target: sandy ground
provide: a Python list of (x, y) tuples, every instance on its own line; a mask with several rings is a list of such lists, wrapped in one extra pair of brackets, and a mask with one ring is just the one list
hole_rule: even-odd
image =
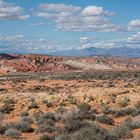
[[(104, 107), (107, 106), (113, 110), (117, 110), (129, 107), (134, 108), (136, 103), (136, 102), (140, 101), (140, 79), (135, 78), (133, 79), (129, 79), (126, 81), (122, 79), (108, 80), (98, 80), (94, 79), (88, 80), (27, 80), (15, 81), (11, 80), (7, 81), (0, 81), (0, 107), (2, 107), (4, 103), (2, 102), (7, 98), (15, 100), (14, 106), (14, 110), (9, 114), (5, 114), (4, 119), (5, 122), (17, 122), (20, 118), (20, 113), (28, 110), (30, 116), (31, 116), (35, 113), (42, 112), (55, 112), (62, 106), (69, 110), (77, 109), (77, 105), (71, 103), (69, 100), (72, 96), (77, 103), (83, 102), (87, 102), (91, 107), (96, 109), (99, 114), (103, 112)], [(127, 116), (122, 117), (113, 117), (114, 121), (115, 121), (114, 125), (110, 126), (111, 125), (100, 124), (101, 127), (109, 129), (117, 126), (121, 124)], [(41, 134), (37, 134), (33, 132), (31, 133), (23, 133), (22, 135), (23, 139), (34, 140), (38, 139)], [(32, 99), (37, 103), (38, 107), (39, 108), (27, 110), (29, 105)], [(133, 139), (140, 139), (140, 129), (136, 129), (132, 131), (134, 135)], [(46, 100), (52, 103), (52, 107), (48, 107), (41, 101)], [(122, 103), (125, 99), (129, 100), (127, 106), (123, 107)], [(8, 140), (11, 139), (4, 136), (0, 136), (0, 140)]]

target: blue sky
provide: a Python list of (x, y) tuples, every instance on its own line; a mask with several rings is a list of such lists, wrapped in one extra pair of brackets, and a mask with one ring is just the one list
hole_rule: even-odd
[(47, 53), (57, 51), (67, 50), (74, 49), (83, 49), (91, 47), (101, 47), (105, 48), (112, 47), (140, 47), (140, 0), (0, 0), (0, 52), (35, 53)]

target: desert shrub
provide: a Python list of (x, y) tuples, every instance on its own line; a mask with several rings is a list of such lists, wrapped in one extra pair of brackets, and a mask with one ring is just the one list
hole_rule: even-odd
[(63, 130), (65, 133), (69, 133), (74, 132), (82, 128), (83, 127), (84, 127), (88, 124), (84, 123), (80, 122), (82, 121), (76, 120), (68, 120), (70, 121), (66, 121), (64, 124), (64, 126)]
[(6, 125), (2, 124), (0, 124), (0, 134), (4, 134), (4, 132), (5, 132), (7, 128)]
[(127, 117), (122, 124), (122, 125), (126, 126), (129, 130), (133, 130), (134, 126), (133, 125), (133, 120), (129, 117)]
[(28, 108), (31, 109), (39, 108), (36, 102), (34, 100), (29, 106)]
[(137, 109), (140, 109), (140, 101), (137, 101), (136, 105), (135, 105)]
[(62, 120), (64, 125), (63, 129), (61, 130), (65, 133), (72, 133), (80, 129), (89, 125), (89, 124), (82, 121), (84, 119), (88, 119), (95, 120), (95, 115), (93, 113), (95, 112), (83, 111), (79, 111), (73, 110), (75, 111), (69, 111), (63, 114)]
[(15, 127), (16, 129), (22, 132), (33, 132), (33, 128), (31, 127), (30, 123), (22, 121), (21, 121), (17, 123), (16, 122)]
[(104, 114), (108, 114), (113, 112), (110, 108), (109, 106), (105, 105), (102, 107), (102, 111)]
[(37, 123), (39, 125), (49, 125), (54, 126), (55, 124), (55, 122), (54, 121), (50, 119), (40, 118)]
[(126, 125), (123, 124), (119, 126), (113, 130), (113, 135), (114, 135), (119, 139), (123, 138), (127, 139), (128, 138), (132, 138), (133, 136), (133, 135), (131, 131)]
[(125, 111), (123, 110), (116, 110), (114, 114), (115, 117), (125, 116)]
[(39, 79), (40, 84), (41, 82), (45, 82), (45, 79), (41, 78), (42, 79)]
[(12, 123), (1, 123), (0, 126), (0, 134), (4, 134), (5, 131), (10, 128), (16, 129), (14, 124)]
[(66, 108), (60, 105), (57, 109), (57, 113), (61, 113), (62, 114), (68, 111)]
[(109, 95), (112, 102), (112, 103), (116, 103), (116, 95), (112, 94)]
[(102, 115), (100, 116), (99, 116), (96, 118), (98, 122), (105, 124), (112, 125), (114, 124), (114, 120), (106, 115)]
[(24, 117), (22, 116), (28, 116), (30, 114), (26, 111), (24, 111), (20, 113), (20, 116)]
[(88, 140), (93, 140), (91, 139), (95, 140), (93, 139), (98, 140), (104, 140), (111, 139), (116, 140), (118, 139), (114, 136), (108, 133), (108, 131), (104, 129), (102, 129), (98, 126), (94, 125), (96, 126), (91, 126), (85, 127), (80, 130), (74, 134), (72, 139), (77, 140), (83, 140), (81, 139)]
[(94, 120), (96, 119), (96, 117), (94, 113), (95, 112), (88, 112), (90, 111), (85, 112), (84, 110), (84, 112), (80, 111), (77, 113), (77, 118), (75, 119), (81, 120), (85, 119)]
[(140, 114), (140, 101), (137, 101), (136, 105), (135, 105), (137, 110), (137, 114)]
[(56, 137), (56, 139), (54, 140), (118, 140), (117, 137), (116, 137), (108, 132), (107, 130), (103, 129), (102, 129), (97, 125), (93, 124), (95, 125), (90, 126), (86, 126), (83, 128), (82, 128), (79, 130), (71, 134), (64, 134), (60, 136)]
[(78, 105), (78, 109), (83, 111), (87, 111), (91, 109), (91, 107), (88, 103), (84, 102), (83, 102)]
[(54, 136), (50, 136), (45, 134), (41, 136), (38, 140), (55, 140), (55, 137)]
[(76, 110), (72, 110), (74, 111), (68, 111), (63, 114), (61, 119), (65, 122), (67, 121), (76, 120), (79, 112)]
[(67, 104), (65, 100), (61, 101), (59, 105), (62, 106), (66, 106), (66, 104)]
[(68, 111), (63, 114), (62, 119), (64, 122), (76, 120), (80, 120), (81, 121), (85, 119), (95, 120), (96, 116), (95, 115), (96, 110), (84, 111), (72, 110), (74, 111)]
[(35, 132), (38, 133), (45, 133), (43, 132), (53, 133), (57, 130), (56, 129), (54, 126), (48, 125), (42, 124), (44, 125), (39, 125), (38, 128), (36, 128)]
[(115, 84), (111, 81), (108, 81), (105, 85), (106, 88), (114, 87)]
[(15, 129), (9, 128), (11, 129), (7, 129), (5, 132), (5, 136), (7, 136), (11, 138), (18, 139), (20, 138), (21, 134), (20, 132)]
[(77, 100), (74, 96), (70, 95), (69, 95), (67, 100), (68, 100), (70, 104), (74, 104), (75, 105), (79, 102)]
[(3, 121), (4, 119), (4, 115), (1, 111), (0, 113), (0, 125)]
[(9, 104), (5, 104), (1, 107), (0, 112), (5, 114), (9, 114), (14, 110), (13, 105)]
[(37, 124), (47, 124), (54, 125), (55, 120), (56, 122), (55, 114), (51, 113), (52, 112), (47, 112), (47, 113), (37, 116), (36, 119)]
[(23, 122), (28, 122), (26, 123), (32, 124), (33, 123), (33, 119), (31, 117), (25, 116), (21, 118), (22, 123)]
[(135, 115), (137, 113), (135, 109), (129, 107), (129, 108), (118, 110), (114, 111), (114, 115), (115, 117), (119, 117), (127, 115)]
[(136, 113), (136, 110), (133, 108), (129, 108), (131, 107), (124, 109), (125, 115), (132, 115)]
[(128, 106), (130, 100), (127, 98), (123, 98), (125, 99), (119, 102), (119, 106), (124, 108), (124, 107)]
[[(72, 140), (72, 135), (64, 134), (58, 136), (54, 139), (57, 140)], [(73, 138), (73, 140), (74, 140), (74, 139)]]
[(55, 114), (51, 112), (48, 112), (44, 114), (43, 113), (42, 117), (47, 119), (51, 119), (51, 120), (55, 121)]
[(52, 107), (54, 105), (52, 103), (47, 100), (42, 100), (43, 103), (48, 107)]
[(128, 117), (127, 117), (124, 122), (123, 125), (124, 125), (131, 130), (135, 129), (140, 128), (140, 123), (136, 122), (134, 122), (132, 118)]
[(8, 99), (10, 98), (6, 99), (3, 101), (5, 104), (14, 104), (15, 103), (14, 99), (10, 99), (12, 98)]
[(89, 98), (89, 102), (92, 101), (96, 100), (95, 99), (95, 97), (90, 95), (88, 98)]

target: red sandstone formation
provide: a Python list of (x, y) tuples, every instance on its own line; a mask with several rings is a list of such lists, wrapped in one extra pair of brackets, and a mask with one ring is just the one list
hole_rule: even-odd
[(76, 70), (81, 70), (79, 71), (85, 70), (104, 69), (140, 69), (140, 58), (133, 58), (115, 57), (90, 57), (82, 58), (62, 57), (58, 56), (40, 55), (33, 55), (35, 54), (24, 55), (10, 54), (12, 55), (6, 54), (0, 54), (0, 74), (11, 72), (62, 72)]

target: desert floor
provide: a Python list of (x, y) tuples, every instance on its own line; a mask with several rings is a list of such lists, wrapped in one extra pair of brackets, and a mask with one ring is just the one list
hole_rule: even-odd
[[(123, 139), (127, 139), (140, 140), (140, 71), (133, 72), (129, 71), (117, 72), (106, 72), (101, 71), (100, 74), (92, 72), (87, 77), (88, 73), (80, 73), (79, 76), (74, 77), (69, 75), (69, 73), (59, 76), (59, 74), (54, 78), (46, 78), (42, 75), (34, 78), (22, 77), (15, 78), (8, 76), (0, 77), (0, 139), (3, 140), (16, 139), (39, 140), (50, 140), (54, 139), (59, 140), (66, 140), (64, 139), (73, 140), (79, 140), (75, 137), (80, 131), (84, 131), (84, 128), (92, 124), (100, 127), (99, 129), (108, 131), (111, 136), (108, 140)], [(96, 139), (108, 139), (106, 138), (102, 138), (98, 134)], [(6, 129), (10, 129), (9, 131)]]

